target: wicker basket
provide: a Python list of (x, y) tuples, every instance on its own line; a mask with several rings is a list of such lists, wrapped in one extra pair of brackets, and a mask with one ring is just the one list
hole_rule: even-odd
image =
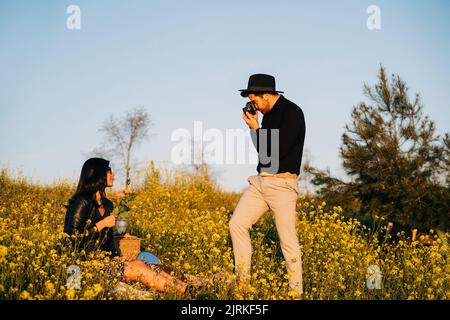
[(137, 259), (137, 258), (141, 251), (140, 248), (140, 238), (133, 236), (126, 234), (128, 235), (122, 236), (115, 236), (114, 239), (116, 246), (119, 251), (120, 255), (126, 258)]

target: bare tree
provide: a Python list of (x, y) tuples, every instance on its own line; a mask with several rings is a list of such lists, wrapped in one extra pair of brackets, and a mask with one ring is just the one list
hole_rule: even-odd
[(209, 176), (209, 166), (207, 162), (206, 163), (207, 156), (204, 144), (200, 141), (196, 141), (192, 138), (190, 142), (191, 146), (191, 162), (193, 165), (194, 170), (197, 174)]
[(111, 114), (109, 118), (105, 121), (99, 131), (104, 133), (106, 142), (104, 145), (110, 146), (110, 148), (101, 147), (94, 150), (93, 152), (98, 155), (107, 155), (118, 158), (121, 165), (125, 172), (125, 187), (128, 188), (130, 181), (130, 173), (131, 169), (132, 153), (135, 147), (148, 137), (148, 132), (153, 123), (150, 116), (143, 107), (139, 107), (129, 111), (128, 111), (124, 117), (118, 118)]

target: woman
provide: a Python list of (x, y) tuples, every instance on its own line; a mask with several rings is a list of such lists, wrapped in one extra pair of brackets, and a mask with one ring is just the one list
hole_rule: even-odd
[(178, 294), (185, 294), (187, 287), (187, 283), (173, 277), (163, 270), (170, 270), (170, 268), (157, 265), (147, 265), (145, 262), (137, 260), (127, 261), (120, 257), (114, 241), (113, 227), (115, 226), (116, 218), (111, 213), (113, 209), (113, 203), (105, 197), (105, 187), (113, 187), (114, 175), (109, 165), (109, 161), (99, 158), (91, 158), (84, 163), (77, 188), (75, 193), (69, 201), (66, 214), (64, 228), (64, 232), (70, 235), (76, 234), (80, 234), (81, 238), (77, 243), (77, 250), (83, 250), (87, 252), (99, 249), (105, 251), (110, 252), (112, 257), (118, 261), (125, 282), (136, 281), (143, 283), (146, 287), (164, 292), (173, 290)]

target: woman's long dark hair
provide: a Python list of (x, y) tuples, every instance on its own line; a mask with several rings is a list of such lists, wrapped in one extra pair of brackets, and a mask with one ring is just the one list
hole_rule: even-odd
[(80, 177), (77, 188), (72, 198), (72, 199), (80, 195), (89, 195), (94, 196), (97, 191), (100, 191), (102, 198), (105, 197), (105, 193), (107, 172), (111, 170), (109, 166), (110, 161), (100, 158), (89, 158), (84, 164), (81, 171)]

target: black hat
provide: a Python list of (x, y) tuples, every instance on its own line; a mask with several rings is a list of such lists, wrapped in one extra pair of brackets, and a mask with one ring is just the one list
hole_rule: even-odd
[(277, 91), (275, 85), (275, 79), (273, 76), (265, 74), (254, 74), (249, 77), (247, 89), (243, 89), (239, 90), (242, 97), (246, 97), (251, 93), (255, 94), (270, 93), (276, 94), (277, 93), (283, 93), (283, 91)]

